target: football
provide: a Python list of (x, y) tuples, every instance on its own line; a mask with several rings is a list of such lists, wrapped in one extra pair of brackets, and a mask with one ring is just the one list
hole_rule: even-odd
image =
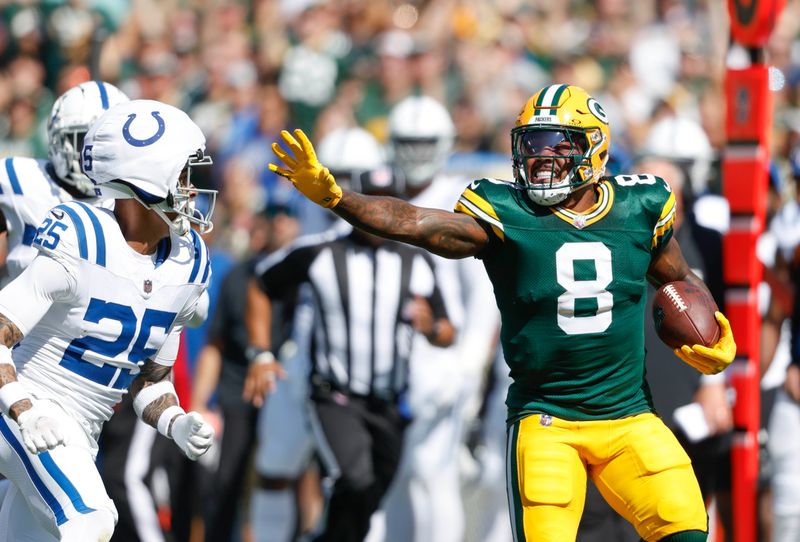
[(718, 309), (716, 304), (712, 297), (703, 289), (684, 281), (673, 281), (663, 285), (657, 290), (653, 302), (653, 318), (657, 334), (664, 343), (674, 349), (682, 346), (699, 344), (707, 346), (711, 346), (719, 340), (720, 330), (714, 314)]

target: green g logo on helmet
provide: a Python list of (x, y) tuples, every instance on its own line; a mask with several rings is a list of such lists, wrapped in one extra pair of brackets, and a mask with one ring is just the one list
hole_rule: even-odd
[(590, 97), (587, 102), (588, 110), (601, 121), (605, 124), (608, 124), (608, 119), (607, 115), (601, 105), (595, 99)]

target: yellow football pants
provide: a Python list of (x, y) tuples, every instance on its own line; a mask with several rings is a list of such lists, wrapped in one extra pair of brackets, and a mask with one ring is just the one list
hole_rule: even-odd
[(655, 541), (674, 533), (693, 530), (708, 531), (708, 520), (701, 493), (689, 458), (672, 433), (656, 415), (648, 413), (616, 420), (598, 421), (567, 421), (544, 415), (531, 415), (509, 426), (507, 437), (507, 483), (515, 542), (574, 542), (584, 506), (587, 476), (591, 477), (606, 500), (619, 514), (632, 523), (641, 537), (647, 541)]

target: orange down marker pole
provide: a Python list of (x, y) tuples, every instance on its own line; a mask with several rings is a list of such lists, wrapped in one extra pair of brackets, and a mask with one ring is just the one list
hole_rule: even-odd
[(729, 202), (731, 211), (731, 227), (723, 242), (723, 266), (726, 285), (725, 311), (730, 321), (738, 347), (737, 359), (728, 371), (730, 384), (736, 393), (733, 415), (735, 432), (731, 454), (733, 541), (738, 542), (757, 542), (757, 526), (758, 432), (760, 424), (760, 386), (759, 362), (761, 321), (757, 303), (757, 288), (762, 279), (762, 268), (755, 254), (755, 242), (764, 230), (771, 142), (772, 99), (769, 89), (769, 70), (763, 59), (763, 49), (786, 0), (728, 0), (732, 40), (748, 49), (752, 60), (751, 66), (744, 69), (727, 69), (725, 85), (727, 145), (722, 163), (723, 193)]

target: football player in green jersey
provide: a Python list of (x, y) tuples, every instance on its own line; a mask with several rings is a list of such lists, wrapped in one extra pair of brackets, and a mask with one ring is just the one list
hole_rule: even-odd
[[(307, 197), (367, 232), (416, 245), (448, 258), (478, 257), (484, 261), (502, 317), (501, 341), (513, 381), (508, 394), (507, 482), (514, 540), (574, 541), (584, 503), (587, 477), (591, 477), (607, 501), (648, 541), (692, 542), (707, 540), (707, 515), (690, 460), (670, 431), (655, 414), (644, 373), (644, 320), (647, 280), (656, 286), (676, 279), (706, 286), (691, 272), (672, 233), (676, 201), (665, 180), (649, 174), (603, 177), (610, 144), (609, 122), (600, 104), (578, 86), (550, 85), (531, 96), (511, 132), (514, 180), (477, 179), (464, 190), (453, 212), (420, 208), (397, 199), (367, 196), (342, 190), (327, 169), (316, 159), (313, 147), (302, 131), (281, 134), (289, 152), (276, 143), (272, 146), (282, 165), (270, 164), (270, 169), (290, 179)], [(705, 374), (719, 373), (732, 362), (736, 349), (729, 324), (721, 312), (716, 314), (722, 335), (714, 346), (684, 345), (675, 355)]]

